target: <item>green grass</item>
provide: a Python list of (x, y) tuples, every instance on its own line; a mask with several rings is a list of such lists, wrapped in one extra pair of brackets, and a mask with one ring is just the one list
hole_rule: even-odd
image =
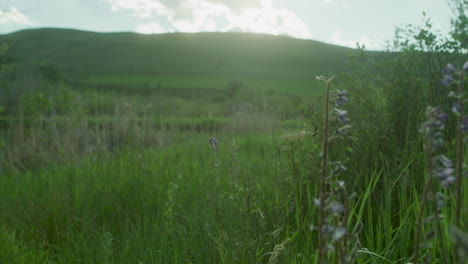
[[(5, 80), (5, 89), (0, 99), (6, 110), (0, 117), (0, 263), (129, 263), (268, 263), (277, 245), (288, 242), (278, 256), (281, 263), (317, 263), (318, 210), (313, 200), (319, 195), (318, 188), (321, 152), (322, 100), (324, 90), (320, 82), (314, 81), (315, 75), (333, 72), (338, 75), (348, 69), (347, 56), (358, 51), (312, 41), (255, 34), (219, 33), (143, 35), (131, 33), (112, 33), (106, 34), (60, 29), (35, 29), (0, 36), (0, 42), (7, 39), (12, 46), (8, 57), (18, 68)], [(375, 59), (385, 53), (361, 53), (369, 63), (361, 62), (347, 78), (339, 77), (338, 89), (349, 89), (351, 96), (349, 108), (351, 122), (350, 137), (342, 141), (331, 141), (330, 160), (342, 160), (348, 168), (340, 177), (350, 190), (348, 229), (357, 235), (349, 246), (357, 252), (357, 263), (368, 264), (409, 263), (412, 253), (416, 219), (420, 209), (422, 188), (427, 179), (421, 137), (416, 129), (422, 121), (420, 112), (408, 112), (406, 119), (398, 109), (410, 109), (423, 96), (404, 93), (409, 88), (418, 90), (420, 86), (411, 86), (412, 74), (418, 74), (418, 69), (410, 65), (409, 73), (397, 63), (376, 64)], [(453, 199), (451, 191), (443, 191), (452, 198), (442, 212), (446, 217), (440, 220), (445, 231), (453, 221)], [(438, 249), (441, 241), (435, 241), (433, 249), (422, 249), (422, 254), (432, 257), (434, 263), (443, 263)], [(60, 68), (58, 80), (43, 74), (36, 75), (43, 65)], [(211, 150), (208, 139), (214, 135), (220, 143), (218, 152)], [(428, 72), (420, 69), (422, 73), (416, 80), (423, 80)], [(455, 146), (450, 141), (447, 146), (449, 154)], [(330, 252), (331, 263), (339, 263)], [(410, 59), (427, 59), (418, 54)], [(424, 231), (429, 232), (432, 226), (424, 225)], [(406, 108), (400, 106), (401, 102), (408, 102)], [(468, 202), (468, 191), (462, 199)], [(441, 236), (448, 240), (448, 231)]]
[[(195, 118), (210, 116), (215, 116), (219, 118), (230, 118), (238, 113), (243, 112), (246, 107), (258, 112), (267, 112), (282, 121), (300, 116), (301, 106), (313, 104), (322, 91), (317, 82), (309, 80), (284, 80), (242, 79), (234, 80), (222, 77), (204, 76), (158, 76), (136, 74), (132, 75), (95, 75), (73, 84), (77, 93), (84, 93), (88, 101), (92, 101), (93, 96), (100, 101), (95, 95), (99, 97), (107, 96), (106, 103), (115, 101), (118, 96), (124, 95), (132, 98), (134, 104), (138, 106), (152, 105), (152, 115), (161, 116), (171, 116)], [(107, 113), (112, 114), (112, 106)], [(103, 107), (97, 106), (90, 109)]]
[[(211, 151), (205, 136), (185, 140), (171, 147), (140, 152), (124, 152), (106, 159), (92, 160), (60, 166), (22, 175), (4, 174), (1, 180), (1, 221), (7, 230), (22, 230), (23, 234), (11, 237), (10, 243), (29, 241), (31, 248), (43, 254), (53, 263), (95, 263), (139, 263), (222, 263), (264, 261), (277, 242), (304, 227), (299, 227), (293, 217), (294, 213), (288, 213), (292, 191), (275, 183), (293, 181), (282, 176), (281, 172), (285, 163), (278, 154), (280, 145), (275, 137), (266, 135), (237, 139), (238, 153), (229, 150), (232, 138), (220, 138), (221, 147), (217, 155)], [(214, 159), (218, 159), (220, 167), (213, 167)]]
[(174, 89), (180, 88), (217, 90), (226, 90), (231, 82), (238, 82), (241, 89), (247, 89), (258, 92), (269, 93), (277, 92), (291, 94), (299, 94), (305, 96), (316, 94), (321, 90), (315, 81), (307, 80), (287, 80), (265, 79), (234, 79), (227, 77), (206, 76), (166, 75), (152, 75), (132, 74), (124, 75), (103, 74), (88, 77), (81, 82), (99, 85), (110, 85), (132, 87), (136, 89), (143, 87), (150, 88), (155, 90), (163, 88)]
[[(316, 210), (310, 198), (317, 195), (317, 187), (308, 181), (316, 177), (310, 166), (318, 163), (319, 146), (313, 137), (307, 137), (302, 141), (287, 141), (276, 135), (267, 134), (241, 136), (219, 135), (220, 149), (217, 153), (210, 149), (207, 135), (180, 136), (174, 145), (144, 150), (131, 149), (99, 157), (91, 156), (82, 160), (23, 173), (5, 172), (0, 179), (1, 239), (8, 249), (0, 252), (0, 262), (31, 263), (95, 263), (267, 263), (275, 245), (293, 237), (281, 256), (284, 263), (311, 263), (315, 257), (316, 232), (309, 228), (316, 220)], [(404, 183), (419, 175), (408, 175), (404, 169), (398, 177), (384, 169), (361, 175), (346, 173), (345, 179), (360, 182), (359, 195), (350, 201), (352, 207), (349, 225), (362, 224), (359, 263), (403, 263), (411, 254), (412, 227), (418, 210), (417, 190)]]

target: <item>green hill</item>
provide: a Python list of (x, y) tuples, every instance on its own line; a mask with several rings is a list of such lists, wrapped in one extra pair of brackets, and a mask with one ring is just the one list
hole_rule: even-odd
[(12, 61), (21, 63), (36, 62), (50, 63), (57, 66), (63, 71), (77, 74), (106, 74), (113, 73), (167, 75), (188, 75), (219, 76), (233, 78), (282, 79), (288, 80), (297, 79), (312, 79), (318, 74), (338, 73), (347, 69), (348, 56), (357, 50), (309, 40), (301, 40), (287, 37), (245, 33), (173, 33), (153, 35), (145, 35), (134, 33), (99, 33), (65, 29), (46, 28), (25, 30), (5, 35), (0, 35), (0, 42), (7, 41), (10, 45), (9, 56)]

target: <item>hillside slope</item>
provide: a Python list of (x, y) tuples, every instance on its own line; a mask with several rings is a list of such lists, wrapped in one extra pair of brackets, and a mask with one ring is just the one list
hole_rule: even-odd
[(46, 28), (26, 30), (0, 36), (0, 42), (7, 41), (11, 47), (9, 53), (10, 59), (16, 62), (44, 62), (56, 65), (61, 69), (68, 72), (89, 74), (112, 73), (138, 73), (162, 75), (202, 75), (253, 78), (286, 79), (310, 79), (319, 74), (337, 73), (346, 70), (349, 55), (356, 52), (356, 50), (309, 40), (302, 40), (285, 37), (245, 33), (174, 33), (154, 35), (145, 35), (134, 33), (99, 33), (65, 29)]

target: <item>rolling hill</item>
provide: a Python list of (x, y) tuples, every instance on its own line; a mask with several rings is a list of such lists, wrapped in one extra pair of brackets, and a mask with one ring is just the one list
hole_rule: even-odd
[(52, 64), (66, 72), (74, 74), (107, 74), (112, 73), (166, 75), (204, 75), (240, 78), (281, 79), (289, 80), (296, 79), (312, 79), (318, 74), (335, 74), (347, 69), (348, 55), (358, 52), (353, 49), (332, 45), (310, 40), (301, 40), (287, 37), (245, 33), (173, 33), (153, 35), (145, 35), (134, 33), (100, 33), (66, 29), (45, 28), (24, 30), (0, 36), (0, 42), (8, 42), (10, 46), (9, 59), (18, 63), (41, 62)]

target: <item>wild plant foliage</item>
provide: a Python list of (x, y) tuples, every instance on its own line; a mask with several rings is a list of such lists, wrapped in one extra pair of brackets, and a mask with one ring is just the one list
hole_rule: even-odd
[[(388, 53), (371, 53), (362, 46), (350, 61), (351, 71), (335, 79), (270, 81), (162, 76), (155, 77), (178, 85), (195, 82), (202, 87), (195, 89), (158, 84), (136, 77), (108, 75), (102, 78), (115, 78), (116, 82), (135, 81), (136, 86), (105, 84), (86, 87), (81, 83), (63, 80), (56, 68), (41, 64), (52, 80), (27, 83), (12, 82), (11, 76), (1, 78), (14, 91), (18, 87), (19, 94), (0, 93), (5, 110), (0, 116), (0, 263), (50, 264), (75, 263), (290, 263), (342, 264), (425, 263), (464, 264), (468, 256), (467, 214), (468, 198), (465, 159), (468, 125), (465, 91), (468, 67), (466, 49), (466, 1), (450, 0), (454, 15), (450, 40), (436, 32), (430, 19), (425, 16), (422, 26), (401, 26)], [(3, 47), (0, 51), (0, 64), (6, 62)], [(307, 89), (295, 89), (305, 83)], [(148, 103), (148, 92), (154, 92)]]
[[(330, 153), (333, 148), (332, 144), (336, 144), (338, 140), (345, 140), (349, 133), (350, 121), (347, 114), (347, 110), (343, 109), (349, 101), (347, 90), (342, 91), (338, 90), (331, 96), (330, 88), (334, 77), (328, 79), (324, 77), (317, 77), (318, 80), (325, 82), (326, 86), (323, 132), (323, 139), (321, 156), (322, 160), (319, 188), (319, 197), (314, 199), (314, 203), (318, 208), (319, 214), (316, 228), (318, 232), (318, 250), (317, 263), (327, 263), (329, 254), (333, 253), (335, 261), (341, 263), (354, 263), (356, 259), (359, 242), (358, 235), (350, 230), (350, 207), (349, 200), (351, 198), (347, 190), (345, 181), (339, 178), (342, 173), (347, 170), (342, 161), (336, 160), (330, 160)], [(334, 104), (335, 108), (330, 109)], [(331, 121), (334, 116), (334, 122)], [(339, 142), (343, 145), (343, 141)]]

